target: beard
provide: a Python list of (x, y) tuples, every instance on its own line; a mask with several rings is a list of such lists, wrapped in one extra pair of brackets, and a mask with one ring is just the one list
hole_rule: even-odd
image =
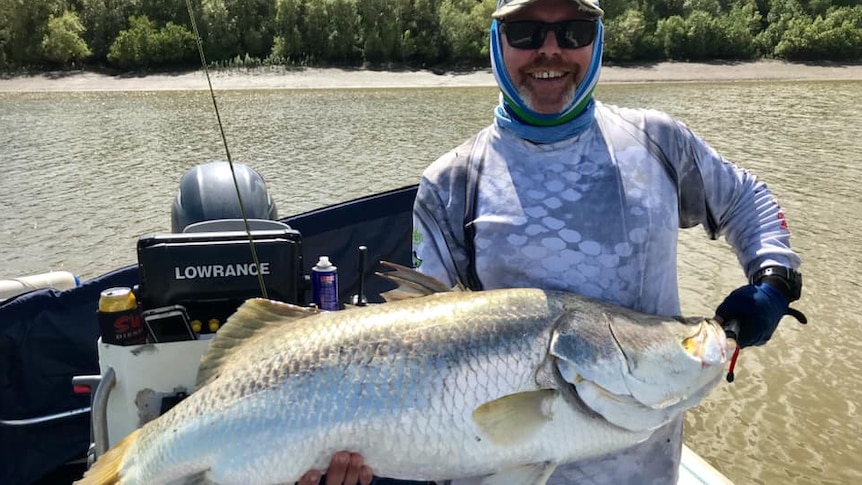
[[(523, 84), (517, 88), (519, 96), (527, 107), (532, 110), (537, 112), (541, 111), (536, 101), (532, 87)], [(562, 96), (559, 103), (558, 113), (563, 111), (573, 100), (577, 89), (577, 85), (572, 85)]]
[[(529, 73), (539, 70), (544, 70), (568, 72), (573, 80), (577, 80), (580, 70), (580, 66), (576, 65), (566, 65), (562, 63), (548, 60), (544, 58), (540, 58), (533, 64), (521, 70), (521, 74), (522, 80), (516, 88), (519, 96), (525, 105), (530, 109), (536, 112), (541, 112), (538, 98), (542, 97), (536, 91), (535, 84), (537, 81), (532, 79)], [(578, 86), (578, 81), (573, 81), (569, 87), (561, 95), (559, 100), (554, 102), (558, 108), (555, 112), (560, 113), (571, 104), (575, 96)]]

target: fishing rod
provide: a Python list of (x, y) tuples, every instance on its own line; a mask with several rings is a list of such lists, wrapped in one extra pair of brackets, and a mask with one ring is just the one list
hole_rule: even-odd
[(185, 0), (198, 51), (207, 82), (219, 129), (236, 192), (237, 197), (242, 218), (248, 239), (251, 251), (253, 263), (257, 269), (257, 276), (261, 292), (262, 298), (268, 298), (266, 287), (264, 281), (260, 263), (256, 250), (249, 223), (235, 171), (230, 151), (226, 137), (211, 79), (209, 72), (201, 37), (196, 22), (192, 5), (190, 0)]

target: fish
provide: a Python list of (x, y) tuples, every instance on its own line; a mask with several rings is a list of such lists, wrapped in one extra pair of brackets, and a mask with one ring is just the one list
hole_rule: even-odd
[(399, 285), (383, 295), (387, 302), (328, 311), (258, 298), (245, 301), (218, 332), (200, 362), (195, 391), (163, 415), (132, 432), (97, 460), (77, 484), (162, 484), (166, 483), (261, 484), (293, 483), (310, 469), (326, 470), (333, 453), (344, 450), (360, 453), (377, 476), (416, 480), (441, 480), (484, 476), (482, 484), (544, 484), (557, 465), (621, 450), (646, 440), (654, 430), (701, 402), (721, 381), (731, 345), (719, 323), (712, 319), (648, 315), (572, 293), (529, 288), (472, 291), (449, 287), (408, 267), (382, 262), (390, 271), (379, 274)]

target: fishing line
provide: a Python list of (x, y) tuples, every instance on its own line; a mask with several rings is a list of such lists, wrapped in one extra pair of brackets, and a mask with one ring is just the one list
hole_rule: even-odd
[(262, 298), (268, 298), (260, 263), (258, 258), (249, 223), (238, 184), (231, 155), (219, 111), (206, 60), (201, 37), (198, 30), (191, 1), (192, 0), (186, 0), (186, 3), (191, 24), (202, 66), (204, 71), (215, 112), (219, 129), (225, 150), (227, 159), (233, 180), (242, 218), (248, 238), (254, 265), (257, 269), (257, 275)]

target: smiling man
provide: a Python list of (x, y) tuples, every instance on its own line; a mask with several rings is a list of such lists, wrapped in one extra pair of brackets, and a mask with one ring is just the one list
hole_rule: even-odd
[(516, 115), (540, 124), (556, 123), (577, 116), (587, 105), (583, 102), (591, 96), (601, 63), (601, 39), (596, 40), (600, 32), (601, 10), (588, 1), (543, 0), (539, 2), (514, 1), (504, 4), (492, 15), (497, 21), (492, 29), (492, 59), (495, 75), (504, 96), (504, 106)]
[[(439, 158), (423, 172), (414, 206), (414, 264), (419, 270), (449, 284), (462, 283), (473, 289), (532, 287), (578, 293), (647, 313), (674, 315), (681, 314), (676, 261), (679, 229), (702, 225), (711, 238), (726, 237), (750, 283), (730, 293), (716, 309), (716, 318), (739, 322), (739, 346), (765, 345), (788, 310), (788, 304), (801, 296), (800, 258), (790, 249), (790, 235), (783, 212), (765, 184), (721, 156), (682, 123), (661, 112), (604, 105), (592, 96), (600, 74), (603, 45), (603, 13), (597, 0), (498, 0), (490, 30), (491, 63), (501, 96), (491, 124), (472, 139)], [(669, 485), (678, 482), (683, 416), (676, 417), (639, 445), (612, 454), (558, 465), (548, 484), (608, 484)], [(478, 480), (460, 479), (454, 485), (478, 484)]]
[[(800, 257), (790, 249), (790, 235), (784, 214), (765, 184), (721, 156), (682, 123), (661, 112), (604, 105), (592, 97), (601, 67), (603, 32), (602, 13), (597, 0), (498, 0), (490, 30), (491, 64), (501, 93), (492, 124), (468, 141), (439, 158), (423, 172), (414, 205), (413, 263), (420, 271), (453, 286), (458, 282), (474, 290), (529, 287), (577, 293), (647, 313), (678, 316), (680, 307), (676, 260), (679, 229), (702, 225), (711, 238), (726, 237), (750, 282), (729, 294), (716, 310), (716, 319), (738, 323), (737, 343), (742, 347), (766, 344), (785, 313), (805, 318), (787, 306), (801, 294)], [(554, 485), (570, 484), (609, 485), (671, 485), (678, 482), (684, 416), (676, 415), (637, 446), (574, 462), (560, 456), (547, 483)], [(326, 485), (370, 483), (373, 472), (356, 452), (336, 454)], [(321, 474), (312, 470), (299, 485), (317, 483)], [(453, 485), (480, 484), (481, 477), (452, 480)], [(588, 439), (574, 429), (570, 440)]]

